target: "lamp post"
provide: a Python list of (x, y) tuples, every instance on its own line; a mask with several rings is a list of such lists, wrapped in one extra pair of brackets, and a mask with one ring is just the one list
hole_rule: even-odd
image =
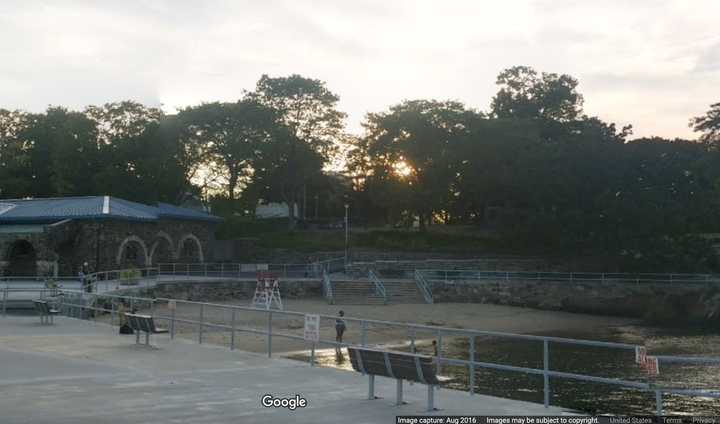
[(345, 210), (345, 265), (347, 266), (349, 258), (349, 212), (349, 205), (350, 204), (346, 203), (344, 204)]

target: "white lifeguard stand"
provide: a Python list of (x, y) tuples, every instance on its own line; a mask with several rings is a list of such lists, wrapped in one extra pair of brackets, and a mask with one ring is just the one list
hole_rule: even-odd
[(276, 275), (265, 271), (258, 271), (256, 289), (251, 306), (255, 308), (260, 308), (269, 310), (274, 308), (279, 310), (283, 310), (282, 302), (279, 287), (279, 280)]

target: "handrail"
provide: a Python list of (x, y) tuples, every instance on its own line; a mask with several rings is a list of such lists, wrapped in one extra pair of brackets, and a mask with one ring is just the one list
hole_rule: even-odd
[(434, 302), (432, 292), (428, 282), (425, 278), (422, 273), (417, 270), (414, 272), (415, 277), (415, 281), (417, 286), (423, 295), (424, 299), (425, 299), (426, 303), (431, 304)]
[(386, 291), (384, 285), (373, 270), (369, 270), (368, 274), (370, 281), (374, 283), (375, 287), (376, 294), (380, 295), (383, 299), (384, 303), (388, 302)]
[(156, 280), (159, 275), (159, 268), (153, 267), (137, 268), (102, 271), (87, 274), (83, 283), (87, 285), (83, 288), (91, 292), (99, 292), (100, 285), (104, 284), (107, 290), (110, 284), (115, 284), (115, 289), (118, 289), (120, 284), (129, 282), (138, 283), (143, 280)]
[(329, 304), (333, 304), (334, 302), (331, 283), (327, 270), (323, 270), (323, 285), (325, 297), (328, 301)]
[(221, 262), (215, 263), (208, 262), (198, 263), (158, 263), (158, 274), (166, 275), (201, 276), (227, 278), (237, 278), (242, 276), (251, 277), (258, 271), (267, 271), (277, 273), (280, 277), (301, 278), (322, 278), (322, 269), (331, 272), (335, 265), (342, 263), (337, 257), (325, 260), (307, 263), (228, 263)]
[[(549, 407), (551, 396), (550, 377), (592, 382), (631, 388), (655, 394), (656, 413), (662, 416), (663, 394), (720, 398), (720, 390), (692, 389), (658, 386), (651, 383), (551, 370), (549, 360), (549, 344), (553, 342), (634, 350), (639, 346), (635, 345), (587, 340), (505, 333), (477, 330), (471, 330), (344, 317), (346, 321), (359, 322), (362, 344), (339, 343), (335, 341), (321, 339), (318, 344), (338, 347), (357, 346), (367, 346), (368, 323), (378, 323), (384, 326), (392, 325), (405, 327), (414, 339), (415, 329), (432, 330), (438, 337), (439, 355), (434, 358), (439, 369), (441, 364), (465, 366), (469, 368), (470, 381), (469, 388), (470, 394), (474, 394), (475, 385), (474, 374), (476, 368), (485, 368), (538, 375), (542, 375), (544, 380), (544, 406)], [(175, 323), (185, 323), (200, 328), (198, 342), (202, 343), (202, 328), (212, 328), (232, 332), (230, 349), (234, 349), (235, 332), (245, 332), (262, 335), (268, 338), (267, 353), (271, 357), (272, 336), (301, 341), (305, 340), (302, 335), (274, 332), (272, 325), (273, 316), (282, 315), (302, 317), (305, 313), (292, 311), (268, 311), (242, 306), (189, 301), (176, 299), (160, 298), (153, 299), (102, 294), (98, 295), (82, 293), (83, 297), (92, 296), (96, 298), (127, 299), (148, 303), (152, 309), (159, 302), (172, 302), (206, 307), (214, 307), (233, 311), (232, 324), (204, 321), (202, 313), (199, 320), (176, 316), (174, 308), (169, 315), (158, 314), (159, 310), (154, 309), (153, 317), (169, 321), (171, 330), (170, 337), (174, 337)], [(543, 368), (533, 368), (486, 362), (475, 360), (474, 339), (475, 335), (490, 335), (543, 341)], [(442, 356), (442, 337), (446, 334), (470, 337), (469, 360)], [(247, 327), (240, 327), (235, 324), (236, 311), (260, 311), (267, 314), (268, 324), (266, 328), (258, 329)], [(720, 358), (676, 356), (657, 356), (659, 361), (669, 363), (691, 363), (720, 364)], [(89, 304), (73, 304), (65, 301), (63, 306), (116, 314), (116, 310), (111, 302), (111, 309), (107, 309), (105, 302), (88, 302)], [(320, 318), (333, 321), (338, 317), (320, 314)], [(409, 353), (409, 355), (420, 356), (424, 355)]]
[(578, 272), (525, 271), (474, 270), (470, 269), (416, 269), (415, 273), (421, 273), (426, 281), (442, 281), (446, 283), (453, 280), (475, 280), (479, 281), (488, 280), (496, 281), (501, 280), (507, 281), (524, 280), (581, 282), (621, 282), (638, 284), (645, 283), (684, 283), (697, 284), (720, 283), (720, 275), (716, 274), (661, 273), (612, 273)]

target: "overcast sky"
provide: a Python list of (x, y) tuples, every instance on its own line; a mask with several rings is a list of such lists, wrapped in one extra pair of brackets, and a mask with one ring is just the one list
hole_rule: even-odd
[(164, 1), (2, 0), (0, 4), (0, 107), (41, 111), (51, 104), (80, 109), (87, 105), (130, 99), (169, 110), (206, 101), (234, 101), (264, 73), (275, 77), (295, 73), (324, 80), (341, 98), (340, 108), (349, 114), (348, 128), (356, 133), (366, 112), (382, 110), (404, 99), (422, 98), (453, 99), (486, 111), (496, 90), (495, 78), (502, 69), (515, 65), (528, 65), (542, 71), (571, 74), (579, 79), (587, 113), (621, 125), (633, 123), (635, 136), (694, 137), (688, 126), (689, 118), (705, 113), (711, 103), (720, 102), (720, 0), (543, 0), (443, 1), (355, 0)]

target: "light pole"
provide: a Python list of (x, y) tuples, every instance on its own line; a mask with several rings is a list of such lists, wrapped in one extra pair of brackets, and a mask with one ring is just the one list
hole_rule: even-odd
[(346, 203), (344, 204), (345, 210), (345, 264), (347, 267), (349, 256), (349, 218), (348, 220), (349, 214), (349, 205), (350, 204)]

